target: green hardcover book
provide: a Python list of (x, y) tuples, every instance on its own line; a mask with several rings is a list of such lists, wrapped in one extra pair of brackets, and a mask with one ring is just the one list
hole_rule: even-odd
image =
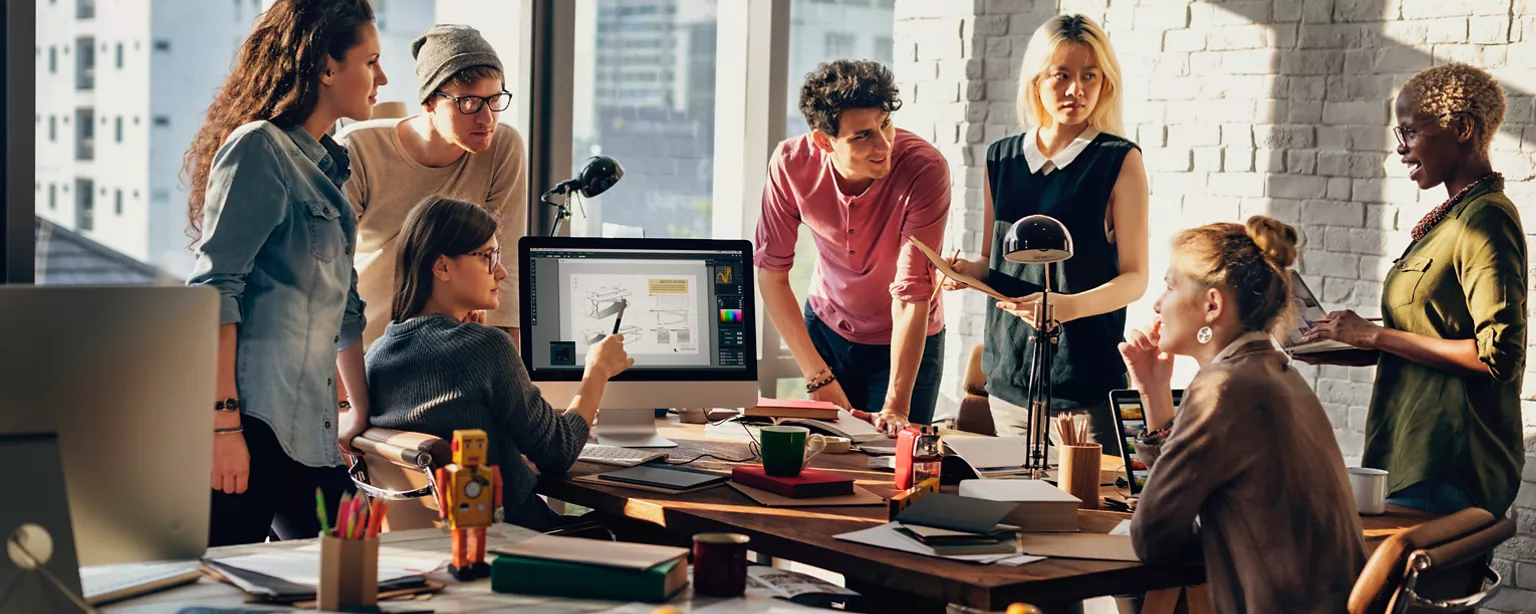
[(502, 554), (492, 562), (491, 588), (497, 592), (622, 601), (666, 602), (688, 584), (687, 564), (682, 556), (642, 570)]

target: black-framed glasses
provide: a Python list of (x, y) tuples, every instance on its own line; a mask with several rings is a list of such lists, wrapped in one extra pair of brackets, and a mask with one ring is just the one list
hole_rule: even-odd
[(503, 112), (510, 106), (511, 94), (504, 90), (497, 94), (485, 97), (475, 96), (456, 96), (439, 91), (437, 95), (450, 99), (454, 102), (459, 112), (463, 114), (474, 114), (479, 112), (487, 103), (494, 112)]
[(488, 266), (487, 269), (488, 273), (493, 274), (497, 266), (501, 265), (501, 251), (499, 247), (488, 251), (471, 252), (464, 254), (470, 256), (475, 256), (487, 259)]
[(1451, 111), (1453, 112), (1444, 113), (1433, 118), (1412, 122), (1405, 126), (1400, 125), (1391, 127), (1400, 147), (1406, 147), (1408, 140), (1416, 137), (1419, 131), (1412, 127), (1430, 121), (1437, 121), (1441, 119), (1459, 114), (1462, 111)]

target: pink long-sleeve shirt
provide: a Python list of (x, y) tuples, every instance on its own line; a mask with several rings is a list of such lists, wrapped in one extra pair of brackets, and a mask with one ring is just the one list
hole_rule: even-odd
[[(847, 196), (838, 189), (830, 156), (816, 146), (809, 134), (781, 142), (770, 164), (756, 235), (754, 261), (757, 268), (785, 272), (793, 266), (798, 228), (803, 222), (814, 234), (818, 257), (808, 302), (817, 317), (850, 342), (875, 345), (890, 345), (893, 326), (890, 300), (927, 301), (934, 290), (933, 268), (907, 237), (913, 236), (939, 251), (950, 206), (949, 166), (937, 149), (913, 133), (897, 128), (892, 146), (890, 175), (871, 184), (862, 194)], [(943, 327), (942, 298), (929, 311), (926, 335), (937, 334)]]

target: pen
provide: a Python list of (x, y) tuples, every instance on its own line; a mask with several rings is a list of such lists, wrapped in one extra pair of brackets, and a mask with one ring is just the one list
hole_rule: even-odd
[(323, 535), (329, 532), (329, 526), (323, 494), (320, 488), (317, 487), (315, 495), (317, 507), (317, 512), (320, 525), (320, 533)]
[(627, 299), (621, 299), (618, 313), (616, 317), (614, 326), (611, 334), (618, 334), (619, 332), (622, 319), (625, 310), (627, 309), (628, 303)]
[[(930, 306), (935, 301), (936, 301), (942, 289), (942, 285), (946, 277), (942, 271), (940, 271), (938, 281), (930, 298)], [(960, 249), (956, 248), (953, 255), (950, 260), (952, 261), (958, 257)]]

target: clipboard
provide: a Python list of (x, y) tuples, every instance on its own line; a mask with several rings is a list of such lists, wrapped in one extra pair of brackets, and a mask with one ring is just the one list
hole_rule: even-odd
[[(952, 279), (998, 300), (1009, 301), (1041, 291), (1043, 287), (1002, 273), (994, 270), (990, 270), (985, 281), (972, 276), (960, 273), (953, 268), (946, 259), (925, 244), (915, 236), (909, 236), (909, 240), (945, 277)], [(1013, 296), (1009, 296), (995, 287), (1004, 285), (1004, 290), (1018, 293)]]

